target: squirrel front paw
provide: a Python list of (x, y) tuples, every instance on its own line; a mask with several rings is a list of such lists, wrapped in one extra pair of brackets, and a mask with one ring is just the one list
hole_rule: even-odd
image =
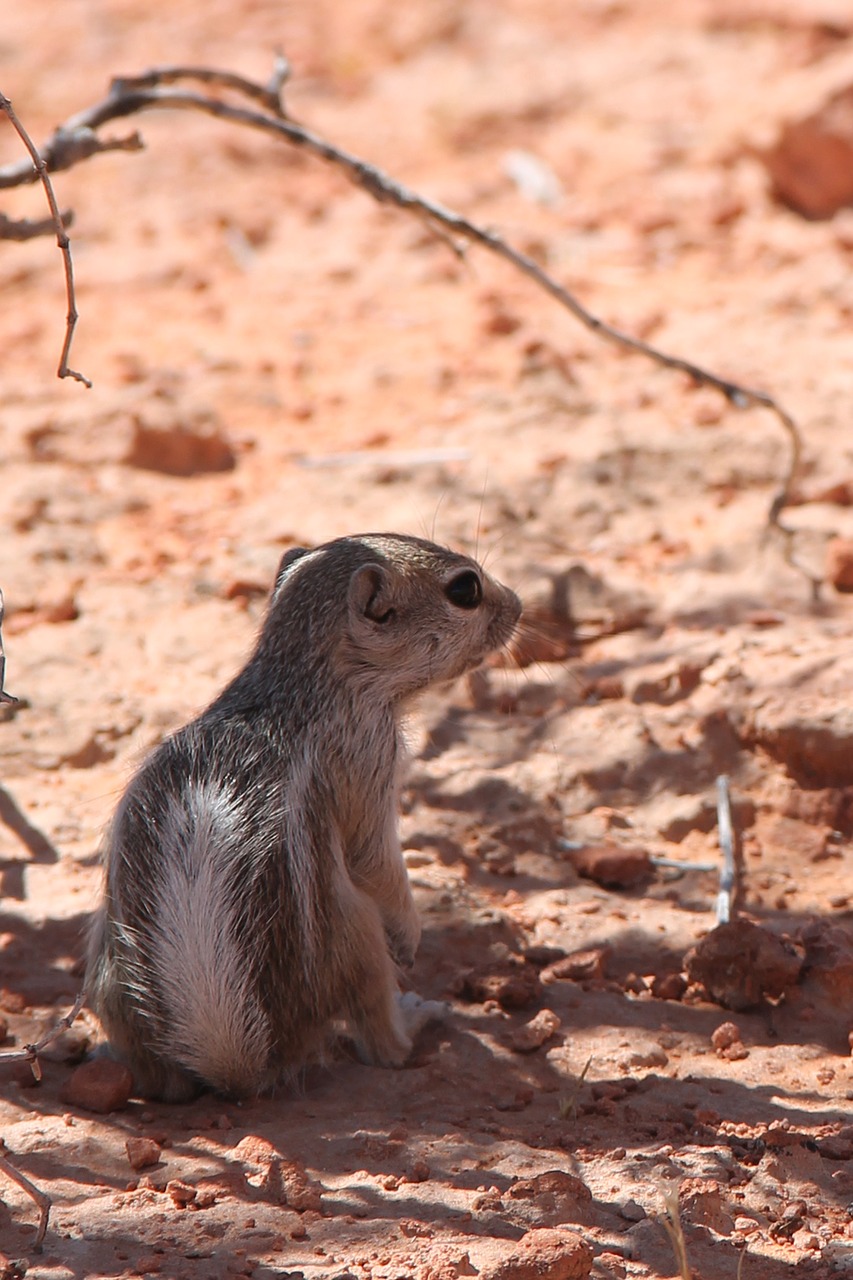
[(393, 959), (400, 968), (409, 969), (413, 966), (421, 935), (421, 924), (419, 918), (414, 917), (404, 922), (399, 922), (395, 928), (385, 930), (390, 952)]

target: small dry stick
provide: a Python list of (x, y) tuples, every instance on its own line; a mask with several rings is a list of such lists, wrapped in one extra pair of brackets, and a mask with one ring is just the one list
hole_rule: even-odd
[[(781, 539), (785, 561), (809, 579), (814, 599), (819, 595), (820, 579), (793, 558), (794, 531), (782, 522), (781, 513), (789, 505), (800, 466), (802, 446), (799, 428), (789, 413), (768, 393), (741, 385), (688, 360), (670, 354), (599, 319), (534, 260), (495, 234), (448, 208), (424, 198), (371, 165), (296, 123), (285, 111), (281, 94), (290, 69), (285, 58), (278, 56), (269, 85), (264, 86), (229, 72), (206, 67), (168, 67), (151, 70), (139, 76), (113, 79), (107, 98), (75, 115), (57, 130), (42, 150), (45, 169), (64, 168), (103, 149), (136, 149), (140, 144), (137, 134), (123, 140), (100, 143), (94, 132), (105, 123), (151, 109), (180, 109), (203, 112), (213, 117), (275, 135), (339, 169), (380, 203), (390, 204), (417, 217), (461, 255), (460, 241), (477, 244), (509, 263), (534, 282), (592, 332), (663, 367), (682, 372), (696, 382), (712, 387), (737, 408), (762, 407), (773, 413), (790, 439), (788, 466), (768, 511), (767, 527)], [(174, 85), (191, 80), (262, 104), (269, 114)], [(36, 180), (29, 165), (0, 167), (0, 188)]]
[[(40, 219), (12, 219), (0, 211), (0, 240), (23, 242), (49, 234), (55, 230), (55, 225), (52, 216)], [(70, 209), (61, 212), (61, 219), (64, 226), (70, 226), (73, 220), (73, 213)]]
[(19, 700), (4, 689), (5, 672), (5, 655), (2, 640), (2, 625), (4, 614), (4, 600), (2, 590), (0, 590), (0, 704), (5, 703), (15, 703)]
[(49, 177), (46, 164), (14, 111), (11, 101), (0, 92), (0, 107), (6, 114), (30, 155), (45, 192), (51, 216), (51, 221), (56, 230), (57, 244), (62, 254), (65, 274), (67, 306), (66, 330), (57, 375), (60, 379), (69, 377), (91, 388), (92, 382), (77, 371), (69, 367), (68, 360), (78, 316), (76, 306), (70, 243)]
[(720, 874), (720, 886), (716, 902), (716, 916), (717, 924), (728, 923), (731, 917), (732, 899), (736, 875), (734, 834), (728, 780), (727, 775), (721, 775), (716, 779), (717, 796), (718, 839), (723, 858)]
[(9, 1161), (6, 1146), (0, 1138), (0, 1169), (9, 1179), (17, 1184), (35, 1203), (39, 1209), (39, 1223), (33, 1247), (36, 1252), (40, 1252), (47, 1228), (52, 1203), (49, 1195), (36, 1186)]
[(86, 993), (84, 989), (77, 995), (72, 1009), (51, 1028), (38, 1042), (26, 1044), (19, 1049), (9, 1050), (0, 1052), (0, 1062), (29, 1061), (35, 1080), (40, 1081), (42, 1077), (41, 1066), (38, 1060), (38, 1055), (61, 1035), (64, 1031), (68, 1030), (79, 1015), (86, 1000)]
[[(36, 1043), (26, 1044), (20, 1049), (0, 1052), (0, 1062), (28, 1061), (36, 1081), (41, 1081), (41, 1067), (37, 1056), (71, 1026), (81, 1011), (86, 998), (86, 991), (80, 991), (72, 1008), (51, 1030)], [(9, 1162), (4, 1144), (0, 1138), (0, 1170), (34, 1200), (40, 1211), (39, 1223), (34, 1245), (35, 1251), (40, 1251), (47, 1228), (51, 1203), (50, 1197), (33, 1183)]]

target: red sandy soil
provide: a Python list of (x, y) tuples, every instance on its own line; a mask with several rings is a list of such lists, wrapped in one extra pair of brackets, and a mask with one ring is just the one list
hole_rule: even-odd
[[(86, 1017), (45, 1056), (40, 1087), (21, 1064), (4, 1065), (0, 1117), (10, 1161), (54, 1200), (43, 1253), (34, 1252), (36, 1208), (12, 1182), (0, 1181), (0, 1250), (41, 1279), (143, 1275), (177, 1277), (674, 1277), (680, 1268), (661, 1219), (676, 1202), (692, 1276), (712, 1280), (781, 1280), (849, 1274), (853, 1265), (853, 1081), (848, 1036), (853, 1026), (853, 611), (849, 595), (824, 584), (819, 599), (765, 531), (767, 509), (787, 466), (788, 438), (769, 412), (739, 412), (714, 393), (601, 343), (509, 267), (472, 248), (463, 262), (409, 215), (378, 205), (333, 169), (272, 140), (197, 116), (169, 113), (112, 125), (115, 135), (141, 128), (145, 151), (101, 156), (55, 178), (60, 206), (71, 207), (80, 322), (72, 359), (94, 388), (54, 380), (65, 311), (61, 261), (50, 239), (0, 246), (3, 500), (0, 581), (6, 596), (7, 686), (23, 700), (1, 722), (2, 1001), (11, 1047), (33, 1039), (69, 1006), (79, 985), (84, 921), (98, 895), (98, 838), (139, 756), (213, 696), (246, 655), (282, 548), (378, 527), (424, 533), (479, 554), (529, 602), (527, 652), (426, 700), (415, 724), (401, 835), (426, 930), (411, 982), (423, 995), (452, 1002), (449, 1019), (424, 1031), (406, 1070), (381, 1072), (342, 1057), (291, 1093), (239, 1107), (208, 1096), (181, 1108), (131, 1101), (103, 1116), (66, 1099), (75, 1060), (98, 1034)], [(848, 587), (853, 448), (850, 432), (853, 209), (810, 223), (774, 200), (762, 154), (786, 125), (853, 80), (853, 19), (848, 5), (817, 0), (446, 0), (398, 6), (385, 0), (140, 4), (138, 0), (29, 1), (5, 6), (0, 31), (0, 85), (36, 139), (104, 93), (110, 76), (169, 62), (218, 65), (264, 80), (279, 46), (295, 67), (287, 103), (297, 119), (536, 256), (596, 312), (661, 346), (777, 396), (802, 425), (806, 453), (792, 525), (796, 560)], [(644, 855), (718, 865), (714, 779), (728, 773), (743, 870), (734, 962), (684, 959), (714, 928), (718, 873), (649, 865)], [(578, 849), (606, 845), (629, 876), (607, 886), (579, 874)], [(7, 214), (42, 216), (39, 189), (4, 192)], [(1, 162), (19, 159), (20, 142), (4, 123)], [(548, 180), (518, 184), (519, 155)], [(751, 921), (768, 953), (747, 957)]]

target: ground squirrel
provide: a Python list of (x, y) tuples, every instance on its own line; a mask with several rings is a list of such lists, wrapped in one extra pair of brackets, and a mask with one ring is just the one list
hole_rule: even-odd
[(397, 800), (403, 751), (399, 724), (411, 697), (432, 684), (463, 674), (508, 640), (521, 612), (517, 596), (488, 576), (476, 562), (421, 539), (392, 533), (339, 538), (313, 550), (292, 549), (282, 560), (256, 647), (246, 666), (202, 714), (155, 749), (131, 782), (117, 809), (104, 849), (105, 891), (90, 937), (87, 989), (116, 1054), (132, 1068), (138, 1093), (173, 1101), (192, 1096), (203, 1084), (238, 1097), (266, 1090), (321, 1048), (336, 1020), (345, 1020), (364, 1061), (401, 1065), (412, 1046), (397, 986), (397, 966), (411, 964), (421, 932), (397, 838)]

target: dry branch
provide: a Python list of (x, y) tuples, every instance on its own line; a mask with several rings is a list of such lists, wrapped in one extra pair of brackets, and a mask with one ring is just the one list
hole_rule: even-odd
[(0, 107), (5, 113), (31, 156), (34, 175), (30, 180), (41, 180), (49, 206), (51, 226), (56, 230), (57, 244), (62, 254), (65, 274), (67, 305), (66, 331), (57, 373), (58, 378), (70, 377), (90, 388), (92, 384), (85, 376), (69, 367), (68, 360), (78, 316), (76, 306), (70, 243), (48, 174), (47, 166), (15, 112), (10, 100), (0, 93)]
[[(95, 132), (109, 122), (153, 109), (191, 110), (264, 132), (303, 149), (343, 172), (378, 202), (393, 205), (416, 216), (460, 253), (462, 243), (474, 243), (506, 261), (544, 290), (590, 331), (665, 368), (683, 373), (695, 382), (715, 389), (737, 408), (760, 407), (772, 412), (786, 433), (790, 444), (788, 466), (768, 512), (768, 528), (782, 538), (785, 560), (808, 578), (816, 596), (821, 581), (793, 559), (793, 530), (782, 523), (781, 514), (790, 503), (801, 460), (802, 447), (799, 429), (791, 415), (768, 392), (744, 386), (691, 361), (668, 353), (613, 326), (591, 313), (572, 293), (531, 258), (494, 233), (450, 209), (417, 194), (378, 169), (294, 121), (285, 110), (281, 93), (290, 71), (286, 59), (278, 57), (269, 84), (262, 85), (226, 71), (205, 67), (167, 67), (151, 70), (139, 76), (114, 78), (106, 98), (72, 117), (54, 133), (42, 150), (41, 170), (63, 169), (102, 150), (135, 149), (142, 144), (136, 134), (120, 140), (100, 141)], [(0, 167), (0, 189), (36, 180), (30, 165)], [(262, 111), (180, 86), (184, 82), (193, 82), (261, 104)], [(9, 109), (8, 101), (0, 97), (0, 105)]]
[(0, 1062), (7, 1063), (18, 1061), (28, 1061), (36, 1081), (41, 1081), (41, 1067), (37, 1057), (65, 1031), (69, 1029), (81, 1012), (87, 998), (85, 990), (78, 993), (71, 1010), (62, 1018), (37, 1042), (25, 1044), (19, 1049), (6, 1050), (0, 1051)]
[(36, 1204), (39, 1210), (39, 1224), (33, 1246), (35, 1252), (39, 1252), (47, 1229), (50, 1209), (52, 1205), (50, 1197), (33, 1183), (10, 1162), (5, 1145), (0, 1138), (0, 1171), (19, 1186)]
[[(13, 219), (0, 211), (0, 240), (5, 240), (21, 242), (51, 234), (55, 229), (55, 224), (52, 216), (40, 219)], [(70, 226), (73, 220), (73, 213), (69, 210), (61, 212), (61, 219), (64, 226)]]
[[(28, 1061), (36, 1081), (41, 1081), (41, 1067), (37, 1056), (71, 1026), (82, 1010), (86, 997), (85, 989), (79, 993), (71, 1010), (62, 1018), (37, 1042), (23, 1045), (19, 1050), (0, 1051), (0, 1062)], [(39, 1252), (47, 1229), (50, 1209), (52, 1204), (50, 1197), (11, 1164), (4, 1143), (0, 1138), (0, 1171), (17, 1184), (39, 1207), (39, 1223), (33, 1249)]]

